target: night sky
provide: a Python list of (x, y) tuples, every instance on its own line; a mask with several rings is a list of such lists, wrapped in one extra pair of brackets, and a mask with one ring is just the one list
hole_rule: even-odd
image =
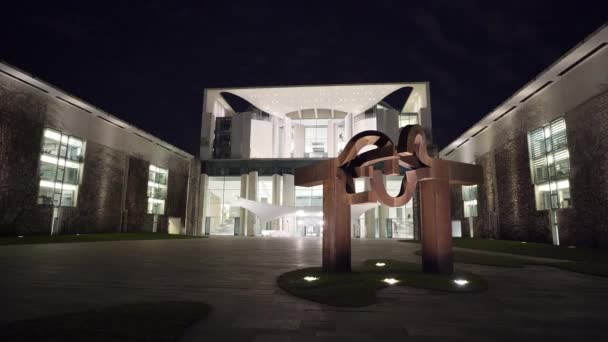
[(430, 81), (435, 141), (443, 147), (608, 20), (608, 1), (466, 1), (462, 0), (428, 1), (346, 1), (217, 1), (212, 2), (146, 1), (99, 1), (97, 7), (86, 1), (74, 1), (70, 4), (54, 1), (14, 1), (4, 4), (0, 22), (0, 58), (193, 154), (198, 150), (203, 91), (205, 87), (319, 84), (413, 81)]

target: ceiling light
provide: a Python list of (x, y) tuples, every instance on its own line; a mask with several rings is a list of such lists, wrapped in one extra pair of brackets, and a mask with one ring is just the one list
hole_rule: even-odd
[(384, 282), (390, 285), (393, 285), (399, 282), (400, 281), (394, 278), (386, 278), (382, 280)]
[(303, 278), (305, 281), (310, 282), (315, 281), (319, 279), (318, 277), (311, 276), (307, 276)]
[(381, 262), (377, 262), (375, 265), (378, 267), (384, 267), (386, 264), (387, 263)]

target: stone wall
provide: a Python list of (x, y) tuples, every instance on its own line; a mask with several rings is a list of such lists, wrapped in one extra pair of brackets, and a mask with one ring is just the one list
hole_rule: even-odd
[(130, 157), (129, 162), (129, 169), (127, 181), (127, 192), (126, 203), (127, 217), (126, 230), (130, 232), (147, 231), (151, 231), (151, 222), (147, 217), (147, 186), (149, 171), (149, 163), (135, 157)]
[[(79, 188), (78, 204), (77, 209), (69, 219), (65, 218), (62, 223), (61, 228), (62, 233), (70, 233), (119, 232), (121, 221), (121, 204), (123, 181), (125, 169), (125, 160), (126, 156), (122, 153), (88, 141), (86, 145), (85, 161), (81, 184)], [(64, 216), (67, 216), (67, 211), (63, 212)]]
[(481, 238), (499, 238), (499, 231), (498, 198), (496, 195), (496, 182), (495, 161), (493, 153), (491, 152), (477, 158), (477, 164), (483, 168), (483, 183), (478, 186), (478, 216), (475, 221), (474, 227), (474, 236)]
[(182, 218), (182, 226), (185, 221), (187, 195), (188, 177), (189, 176), (175, 172), (169, 172), (168, 183), (167, 203), (166, 210), (166, 216), (171, 217), (178, 217)]
[(52, 209), (37, 206), (38, 178), (38, 168), (44, 117), (46, 109), (46, 103), (32, 92), (26, 85), (8, 82), (0, 82), (0, 234), (4, 235), (46, 233), (50, 232), (50, 220), (52, 216)]
[[(517, 129), (507, 133), (510, 139), (494, 150), (476, 158), (476, 163), (484, 168), (484, 183), (479, 186), (478, 197), (478, 208), (479, 216), (475, 223), (475, 237), (508, 239), (550, 243), (552, 240), (550, 228), (549, 211), (537, 211), (535, 206), (534, 189), (530, 175), (527, 136), (528, 132), (553, 120), (543, 110), (543, 99), (539, 98), (517, 112), (517, 117), (512, 119), (522, 122)], [(560, 244), (565, 245), (608, 247), (608, 176), (608, 104), (608, 91), (605, 91), (564, 114), (566, 120), (571, 169), (570, 180), (570, 188), (572, 199), (572, 208), (561, 209), (557, 210)], [(452, 217), (456, 219), (463, 218), (458, 206), (453, 205)], [(460, 190), (452, 188), (453, 202), (457, 199)]]
[[(37, 204), (40, 156), (44, 127), (50, 127), (84, 139), (86, 146), (84, 166), (78, 193), (77, 207), (63, 207), (59, 209), (59, 233), (121, 232), (123, 192), (125, 177), (127, 181), (125, 208), (128, 212), (126, 227), (128, 231), (152, 231), (153, 216), (147, 213), (147, 187), (149, 162), (143, 156), (128, 149), (129, 145), (111, 148), (98, 139), (109, 141), (116, 145), (116, 139), (131, 135), (118, 127), (114, 127), (84, 111), (60, 101), (53, 96), (0, 73), (0, 235), (50, 234), (54, 207)], [(146, 141), (137, 147), (147, 156), (158, 159), (159, 164), (169, 168), (168, 194), (166, 206), (168, 215), (158, 217), (157, 232), (168, 231), (168, 216), (185, 218), (188, 172), (186, 159), (158, 146), (153, 142)], [(127, 159), (129, 163), (129, 170), (127, 174)], [(95, 139), (87, 138), (95, 135)], [(79, 130), (76, 134), (72, 129)]]
[(519, 135), (494, 152), (497, 191), (499, 207), (499, 223), (498, 227), (501, 239), (541, 242), (552, 242), (548, 215), (546, 211), (537, 211), (535, 207), (534, 188), (532, 184), (528, 154), (527, 133)]
[[(576, 241), (576, 245), (608, 247), (608, 90), (590, 99), (590, 100), (566, 114), (571, 171), (570, 181), (573, 210), (577, 213), (568, 218), (561, 216), (565, 221), (575, 223), (576, 233), (572, 240)], [(560, 231), (560, 237), (566, 235)]]

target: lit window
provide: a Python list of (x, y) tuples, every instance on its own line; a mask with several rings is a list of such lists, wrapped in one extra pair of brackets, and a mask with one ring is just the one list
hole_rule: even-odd
[(84, 144), (82, 140), (54, 130), (46, 128), (43, 134), (42, 149), (40, 157), (39, 177), (40, 181), (39, 185), (38, 204), (51, 205), (58, 207), (63, 206), (72, 207), (76, 206), (78, 190), (83, 166), (84, 156)]
[(149, 167), (148, 194), (148, 208), (147, 212), (150, 214), (164, 215), (165, 211), (165, 204), (167, 193), (168, 170), (152, 164)]
[(534, 130), (528, 134), (528, 138), (530, 162), (532, 181), (535, 186), (535, 197), (537, 210), (542, 210), (562, 208), (567, 208), (571, 206), (570, 188), (568, 177), (570, 172), (569, 153), (567, 143), (567, 137), (566, 124), (564, 118), (559, 118), (549, 124)]
[(418, 114), (412, 113), (403, 113), (399, 114), (399, 127), (404, 127), (408, 125), (415, 125), (419, 123), (418, 116)]
[(470, 186), (462, 186), (462, 195), (464, 206), (464, 217), (478, 217), (477, 200), (478, 185), (472, 185)]

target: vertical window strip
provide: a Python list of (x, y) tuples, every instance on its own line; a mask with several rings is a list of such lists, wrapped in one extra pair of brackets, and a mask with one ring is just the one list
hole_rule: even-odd
[(567, 145), (567, 132), (565, 118), (559, 118), (540, 128), (531, 131), (528, 135), (531, 175), (532, 173), (532, 181), (535, 186), (535, 194), (537, 210), (546, 210), (551, 209), (566, 208), (571, 206), (568, 177), (570, 172), (569, 153)]
[(168, 170), (150, 163), (149, 169), (148, 190), (148, 214), (163, 215), (165, 214), (165, 207), (167, 192), (168, 174)]

